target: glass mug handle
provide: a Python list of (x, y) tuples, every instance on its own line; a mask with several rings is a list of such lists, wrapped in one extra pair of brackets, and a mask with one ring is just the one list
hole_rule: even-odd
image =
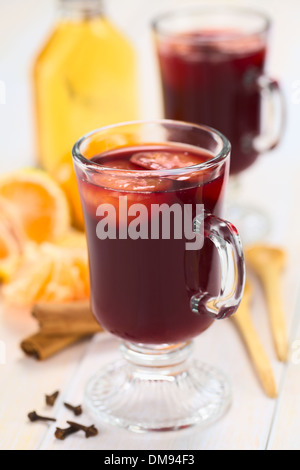
[(255, 85), (262, 97), (262, 102), (266, 103), (266, 108), (267, 118), (263, 119), (263, 123), (266, 127), (262, 134), (255, 138), (253, 144), (255, 150), (259, 153), (264, 153), (273, 150), (279, 143), (284, 132), (286, 121), (286, 113), (284, 97), (278, 82), (264, 75), (263, 75), (256, 78), (256, 83)]
[(190, 302), (191, 308), (194, 313), (207, 315), (216, 320), (228, 318), (235, 313), (239, 306), (243, 295), (245, 283), (245, 267), (244, 256), (240, 237), (235, 227), (230, 223), (211, 214), (206, 214), (201, 219), (196, 217), (194, 221), (194, 232), (199, 232), (201, 223), (204, 230), (204, 239), (209, 239), (216, 247), (219, 255), (221, 266), (221, 276), (220, 291), (218, 297), (213, 297), (207, 293), (200, 292), (193, 296)]

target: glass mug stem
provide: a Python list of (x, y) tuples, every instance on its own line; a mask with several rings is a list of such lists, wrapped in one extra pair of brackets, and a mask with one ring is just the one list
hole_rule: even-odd
[(146, 372), (149, 374), (154, 372), (154, 375), (160, 375), (165, 376), (166, 373), (182, 373), (182, 366), (191, 356), (194, 348), (193, 342), (191, 341), (174, 345), (156, 346), (148, 346), (124, 341), (119, 348), (124, 359), (129, 362), (132, 366), (134, 373), (140, 373), (142, 374)]

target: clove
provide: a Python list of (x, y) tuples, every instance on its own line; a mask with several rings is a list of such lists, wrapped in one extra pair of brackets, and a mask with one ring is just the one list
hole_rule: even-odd
[(59, 391), (56, 392), (51, 395), (46, 395), (46, 404), (51, 407), (53, 407), (54, 406), (57, 399), (59, 395)]
[(45, 417), (39, 416), (35, 411), (28, 414), (29, 421), (30, 420), (32, 422), (42, 421), (47, 422), (47, 421), (56, 422), (56, 419), (52, 418)]
[(64, 405), (65, 407), (73, 412), (75, 416), (80, 416), (82, 413), (82, 409), (81, 405), (77, 406), (73, 406), (67, 403), (64, 403)]
[(67, 425), (68, 423), (70, 426), (78, 431), (82, 431), (85, 433), (86, 437), (86, 438), (95, 437), (97, 434), (98, 436), (98, 431), (96, 427), (94, 425), (87, 427), (80, 424), (69, 421), (67, 421)]
[(64, 440), (69, 436), (78, 432), (80, 430), (72, 426), (69, 426), (71, 427), (65, 429), (57, 428), (56, 427), (55, 437), (60, 440)]

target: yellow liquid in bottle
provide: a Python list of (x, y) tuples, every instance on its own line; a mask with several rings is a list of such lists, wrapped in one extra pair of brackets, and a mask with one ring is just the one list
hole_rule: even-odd
[(138, 119), (138, 89), (136, 77), (136, 57), (131, 45), (106, 18), (99, 16), (78, 20), (65, 20), (59, 24), (36, 61), (34, 69), (35, 96), (39, 163), (46, 170), (57, 180), (67, 194), (73, 213), (74, 225), (83, 229), (83, 218), (75, 174), (73, 168), (71, 150), (76, 141), (85, 134), (101, 127), (119, 122)]

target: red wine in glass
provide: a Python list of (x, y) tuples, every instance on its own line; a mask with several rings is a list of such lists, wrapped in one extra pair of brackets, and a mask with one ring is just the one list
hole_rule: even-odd
[(216, 30), (203, 32), (194, 32), (178, 35), (158, 44), (158, 51), (162, 80), (165, 118), (167, 118), (208, 125), (220, 130), (230, 141), (232, 145), (231, 164), (231, 174), (237, 174), (249, 167), (255, 162), (259, 154), (252, 144), (255, 138), (259, 136), (261, 131), (261, 93), (254, 81), (264, 73), (266, 54), (266, 44), (260, 37), (242, 38), (240, 33), (233, 31)]
[[(151, 239), (151, 206), (156, 204), (179, 205), (183, 209), (185, 204), (191, 205), (195, 216), (196, 204), (204, 204), (205, 210), (217, 216), (221, 216), (227, 178), (226, 166), (216, 175), (207, 170), (204, 178), (196, 174), (183, 180), (179, 178), (157, 179), (143, 179), (143, 171), (160, 168), (175, 168), (207, 162), (212, 156), (200, 151), (196, 153), (182, 147), (179, 153), (176, 145), (126, 148), (112, 151), (93, 158), (91, 162), (110, 168), (140, 171), (142, 176), (129, 183), (127, 178), (114, 179), (105, 175), (95, 177), (94, 182), (79, 181), (82, 196), (86, 228), (89, 244), (91, 278), (92, 308), (98, 320), (105, 329), (123, 339), (146, 344), (160, 344), (184, 342), (198, 335), (211, 325), (212, 319), (205, 315), (194, 314), (190, 307), (191, 298), (200, 287), (203, 291), (215, 294), (220, 290), (219, 266), (213, 243), (207, 242), (200, 252), (187, 252), (185, 246), (187, 241), (184, 236), (177, 240), (172, 232), (169, 239)], [(144, 204), (149, 211), (145, 222), (148, 239), (121, 239), (120, 232), (126, 231), (131, 218), (124, 215), (119, 216), (120, 196), (126, 196), (128, 209), (134, 204)], [(101, 219), (96, 215), (99, 204), (112, 204), (116, 211), (116, 238), (98, 241), (97, 226)], [(187, 269), (187, 255), (193, 268)]]

